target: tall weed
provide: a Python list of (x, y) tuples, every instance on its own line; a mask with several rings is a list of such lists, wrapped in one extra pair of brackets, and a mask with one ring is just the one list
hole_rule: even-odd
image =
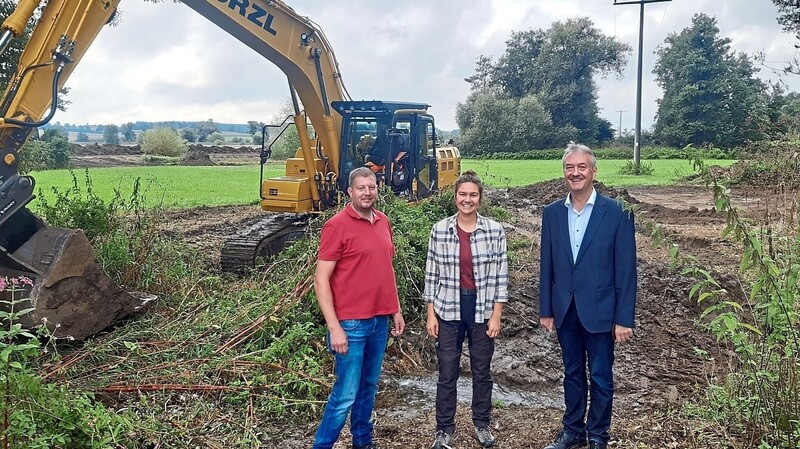
[(690, 294), (708, 306), (703, 313), (710, 319), (709, 327), (719, 340), (730, 344), (736, 355), (732, 372), (722, 384), (710, 387), (707, 406), (713, 416), (737, 430), (744, 440), (756, 441), (759, 448), (794, 448), (800, 446), (800, 357), (800, 345), (798, 305), (800, 294), (800, 238), (796, 232), (778, 233), (769, 223), (756, 227), (731, 203), (730, 192), (708, 169), (699, 159), (696, 164), (714, 194), (716, 210), (724, 214), (728, 222), (723, 235), (741, 244), (743, 252), (740, 270), (748, 281), (746, 300), (738, 302), (726, 299), (727, 293), (707, 270), (695, 267), (688, 270), (699, 279)]

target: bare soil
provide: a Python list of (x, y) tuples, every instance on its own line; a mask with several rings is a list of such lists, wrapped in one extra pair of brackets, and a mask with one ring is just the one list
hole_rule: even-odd
[[(75, 168), (90, 168), (124, 166), (145, 166), (155, 164), (146, 158), (139, 145), (73, 144), (72, 149), (71, 165)], [(242, 165), (258, 163), (260, 147), (254, 146), (243, 146), (239, 147), (193, 144), (187, 148), (187, 153), (181, 160), (177, 161), (177, 165), (207, 165)]]
[[(709, 380), (726, 374), (728, 353), (704, 328), (700, 318), (703, 307), (687, 296), (694, 282), (671, 268), (667, 249), (653, 247), (646, 222), (656, 222), (685, 254), (696, 256), (701, 265), (713, 271), (733, 296), (742, 295), (736, 272), (740, 249), (720, 236), (726, 221), (714, 209), (712, 194), (703, 186), (640, 187), (624, 190), (597, 186), (609, 196), (624, 198), (638, 209), (637, 236), (639, 287), (635, 340), (617, 347), (615, 367), (616, 388), (611, 447), (636, 448), (743, 447), (725, 439), (725, 429), (704, 429), (707, 434), (702, 443), (691, 427), (670, 413), (702, 393)], [(558, 341), (538, 325), (538, 256), (541, 210), (545, 205), (566, 195), (562, 180), (554, 180), (523, 187), (487, 191), (487, 198), (494, 204), (505, 207), (513, 217), (507, 225), (509, 240), (530, 248), (513, 265), (511, 276), (511, 298), (503, 318), (503, 331), (498, 339), (492, 368), (496, 386), (493, 428), (500, 448), (540, 448), (550, 442), (559, 429), (563, 409), (562, 368)], [(376, 445), (382, 448), (430, 448), (435, 430), (434, 394), (436, 370), (432, 341), (427, 340), (423, 322), (411, 322), (406, 334), (388, 350), (376, 411)], [(212, 256), (231, 232), (264, 216), (257, 206), (232, 206), (173, 210), (164, 215), (165, 230), (178, 236)], [(735, 203), (756, 220), (780, 210), (781, 201), (794, 196), (794, 192), (734, 189)], [(471, 424), (468, 386), (465, 399), (458, 404), (456, 448), (479, 448)], [(287, 438), (268, 447), (310, 447), (316, 423), (279, 430)], [(217, 155), (243, 154), (257, 159), (257, 149), (255, 153), (207, 153), (212, 161), (220, 163)], [(116, 155), (86, 155), (75, 158), (102, 158), (117, 166)], [(350, 448), (349, 436), (346, 429), (336, 448)], [(462, 377), (469, 377), (469, 360), (462, 358)], [(404, 350), (418, 346), (419, 342), (430, 349), (419, 353)]]

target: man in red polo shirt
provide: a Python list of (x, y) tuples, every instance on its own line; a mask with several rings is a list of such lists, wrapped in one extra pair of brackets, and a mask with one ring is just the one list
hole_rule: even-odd
[(392, 259), (395, 253), (390, 222), (386, 216), (373, 208), (377, 195), (376, 175), (367, 167), (360, 167), (350, 172), (348, 192), (352, 202), (324, 224), (322, 231), (314, 282), (315, 292), (328, 328), (327, 340), (329, 348), (335, 355), (336, 379), (315, 437), (313, 449), (331, 449), (345, 424), (349, 411), (353, 449), (373, 449), (373, 425), (371, 418), (380, 373), (389, 333), (389, 316), (393, 318), (392, 336), (402, 335), (405, 324), (400, 308)]

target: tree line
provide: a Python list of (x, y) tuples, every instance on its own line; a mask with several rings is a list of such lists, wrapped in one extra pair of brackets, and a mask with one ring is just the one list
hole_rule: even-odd
[[(496, 59), (482, 55), (476, 58), (474, 74), (464, 80), (471, 84), (468, 99), (458, 105), (456, 117), (461, 133), (459, 145), (465, 155), (482, 155), (503, 152), (513, 153), (564, 146), (564, 142), (573, 140), (601, 146), (613, 142), (615, 131), (610, 122), (599, 116), (595, 76), (620, 76), (632, 49), (612, 36), (604, 36), (587, 16), (554, 23), (549, 29), (534, 29), (512, 33), (503, 54)], [(677, 147), (692, 146), (741, 147), (764, 140), (795, 139), (800, 135), (800, 94), (788, 91), (783, 83), (768, 83), (756, 77), (756, 58), (733, 50), (729, 38), (722, 37), (715, 18), (705, 14), (696, 14), (688, 27), (667, 37), (655, 52), (657, 59), (653, 72), (664, 94), (658, 99), (654, 127), (642, 135), (646, 143)], [(778, 18), (787, 31), (800, 31), (797, 1), (775, 0), (784, 14)]]

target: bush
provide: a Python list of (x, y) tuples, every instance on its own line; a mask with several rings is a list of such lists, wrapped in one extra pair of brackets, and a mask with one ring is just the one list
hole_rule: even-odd
[(38, 211), (43, 218), (49, 225), (75, 229), (82, 229), (90, 241), (102, 236), (107, 235), (118, 225), (119, 213), (127, 207), (122, 200), (118, 191), (114, 199), (108, 202), (105, 201), (94, 193), (91, 179), (87, 169), (85, 175), (85, 195), (78, 183), (77, 177), (74, 172), (70, 172), (73, 180), (72, 188), (62, 191), (55, 187), (51, 189), (56, 200), (51, 203), (39, 188), (39, 202)]
[(627, 175), (652, 175), (654, 171), (652, 164), (645, 162), (640, 161), (638, 169), (632, 160), (628, 160), (625, 164), (618, 169), (618, 174)]
[(173, 128), (165, 127), (157, 127), (143, 132), (140, 137), (142, 151), (147, 155), (152, 155), (178, 157), (185, 155), (188, 146)]
[[(658, 159), (690, 159), (698, 154), (707, 159), (739, 159), (739, 149), (724, 150), (716, 148), (697, 149), (689, 145), (684, 148), (652, 147), (642, 148), (640, 152), (641, 159), (649, 160)], [(480, 155), (470, 156), (471, 158), (480, 159), (530, 160), (557, 160), (562, 158), (564, 149), (546, 149), (544, 150), (532, 150), (512, 152), (497, 152)], [(592, 148), (597, 159), (618, 160), (633, 159), (633, 148)]]
[(41, 140), (31, 138), (20, 148), (20, 158), (18, 168), (18, 172), (22, 174), (38, 171), (68, 168), (71, 157), (71, 152), (70, 145), (66, 137), (60, 134), (52, 132), (46, 132)]
[(225, 142), (225, 138), (223, 134), (219, 132), (214, 132), (207, 136), (206, 142), (210, 142), (218, 145), (220, 144), (224, 144)]

